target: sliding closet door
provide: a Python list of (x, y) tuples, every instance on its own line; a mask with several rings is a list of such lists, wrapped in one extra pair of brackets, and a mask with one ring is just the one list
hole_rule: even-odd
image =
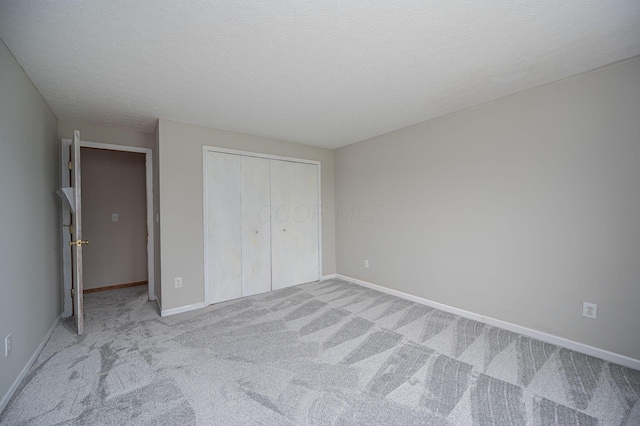
[(271, 259), (270, 222), (271, 218), (270, 211), (270, 160), (260, 158), (241, 156), (241, 165), (242, 241), (242, 296), (246, 296), (271, 291)]
[(277, 160), (271, 160), (271, 205), (272, 289), (278, 289), (319, 279), (319, 245), (318, 166), (313, 164), (299, 163)]
[(214, 152), (207, 152), (206, 198), (207, 242), (207, 269), (208, 303), (215, 303), (240, 297), (242, 296), (241, 278), (242, 274), (242, 249), (241, 244), (242, 222), (241, 199), (241, 156)]

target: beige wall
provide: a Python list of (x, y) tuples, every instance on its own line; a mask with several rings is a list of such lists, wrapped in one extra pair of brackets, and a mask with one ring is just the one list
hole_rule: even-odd
[[(162, 268), (162, 310), (204, 302), (203, 188), (203, 146), (207, 145), (254, 152), (320, 161), (322, 178), (322, 203), (323, 275), (335, 273), (334, 184), (334, 152), (330, 150), (180, 123), (159, 119), (160, 217), (162, 244), (161, 248)], [(174, 289), (174, 277), (183, 277), (183, 289)]]
[(146, 133), (129, 130), (107, 127), (98, 126), (89, 124), (59, 120), (58, 125), (58, 133), (60, 138), (72, 139), (74, 130), (80, 130), (81, 140), (86, 141), (122, 145), (154, 149), (154, 135), (150, 133)]
[[(89, 240), (90, 244), (83, 251), (83, 283), (85, 289), (137, 282), (147, 281), (147, 240), (145, 170), (145, 154), (86, 148), (81, 148), (82, 172), (83, 238)], [(112, 222), (112, 213), (118, 214), (118, 222)]]
[[(574, 77), (336, 150), (336, 198), (337, 272), (455, 307), (549, 333), (640, 360), (640, 126), (640, 56)], [(581, 317), (582, 301), (598, 303), (598, 320)], [(363, 259), (370, 260), (370, 269), (363, 268)]]
[[(59, 178), (59, 151), (57, 139), (57, 118), (1, 40), (0, 43), (0, 169), (0, 220), (3, 225), (0, 245), (0, 409), (9, 390), (61, 312), (59, 229), (60, 200), (56, 194)], [(4, 338), (11, 333), (13, 342), (12, 353), (4, 358)]]

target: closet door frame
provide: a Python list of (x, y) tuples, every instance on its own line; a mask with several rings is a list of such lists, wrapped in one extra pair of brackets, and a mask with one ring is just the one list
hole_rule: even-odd
[(208, 223), (207, 208), (208, 204), (207, 189), (207, 153), (211, 152), (229, 154), (272, 160), (276, 160), (307, 164), (317, 165), (318, 175), (318, 277), (319, 281), (322, 276), (322, 213), (321, 194), (322, 190), (321, 183), (321, 163), (320, 161), (273, 155), (211, 146), (203, 145), (203, 193), (202, 197), (203, 203), (203, 213), (204, 257), (204, 296), (205, 306), (212, 304), (209, 288), (209, 261), (208, 256), (209, 244), (206, 235), (208, 235)]

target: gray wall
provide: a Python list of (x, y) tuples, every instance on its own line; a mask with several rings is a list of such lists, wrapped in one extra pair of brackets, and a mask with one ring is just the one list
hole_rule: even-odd
[[(334, 179), (334, 152), (330, 150), (181, 123), (159, 119), (160, 221), (162, 240), (161, 248), (162, 304), (163, 310), (204, 302), (203, 184), (203, 145), (321, 161), (322, 204), (323, 274), (335, 274)], [(183, 287), (179, 289), (174, 288), (174, 277), (183, 277)]]
[[(0, 40), (0, 148), (0, 222), (3, 226), (0, 242), (0, 400), (4, 397), (61, 312), (59, 231), (59, 198), (55, 192), (58, 188), (59, 152), (57, 138), (57, 119), (43, 99), (4, 44)], [(8, 358), (4, 358), (4, 339), (10, 332), (13, 337), (13, 349)]]
[[(83, 284), (85, 289), (89, 289), (138, 282), (147, 281), (147, 238), (145, 154), (87, 148), (81, 148), (83, 238), (91, 242), (83, 251)], [(112, 222), (112, 213), (118, 214), (118, 222)]]
[[(577, 76), (336, 150), (336, 204), (337, 272), (348, 276), (632, 357), (640, 360), (640, 119), (640, 56)], [(598, 320), (581, 317), (582, 301), (598, 303)], [(364, 259), (370, 260), (370, 269), (363, 268)]]

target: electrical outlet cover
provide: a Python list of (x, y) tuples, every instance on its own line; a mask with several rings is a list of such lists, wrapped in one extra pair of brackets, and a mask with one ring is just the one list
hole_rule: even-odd
[(590, 303), (586, 302), (583, 302), (583, 314), (584, 318), (597, 319), (597, 304)]

